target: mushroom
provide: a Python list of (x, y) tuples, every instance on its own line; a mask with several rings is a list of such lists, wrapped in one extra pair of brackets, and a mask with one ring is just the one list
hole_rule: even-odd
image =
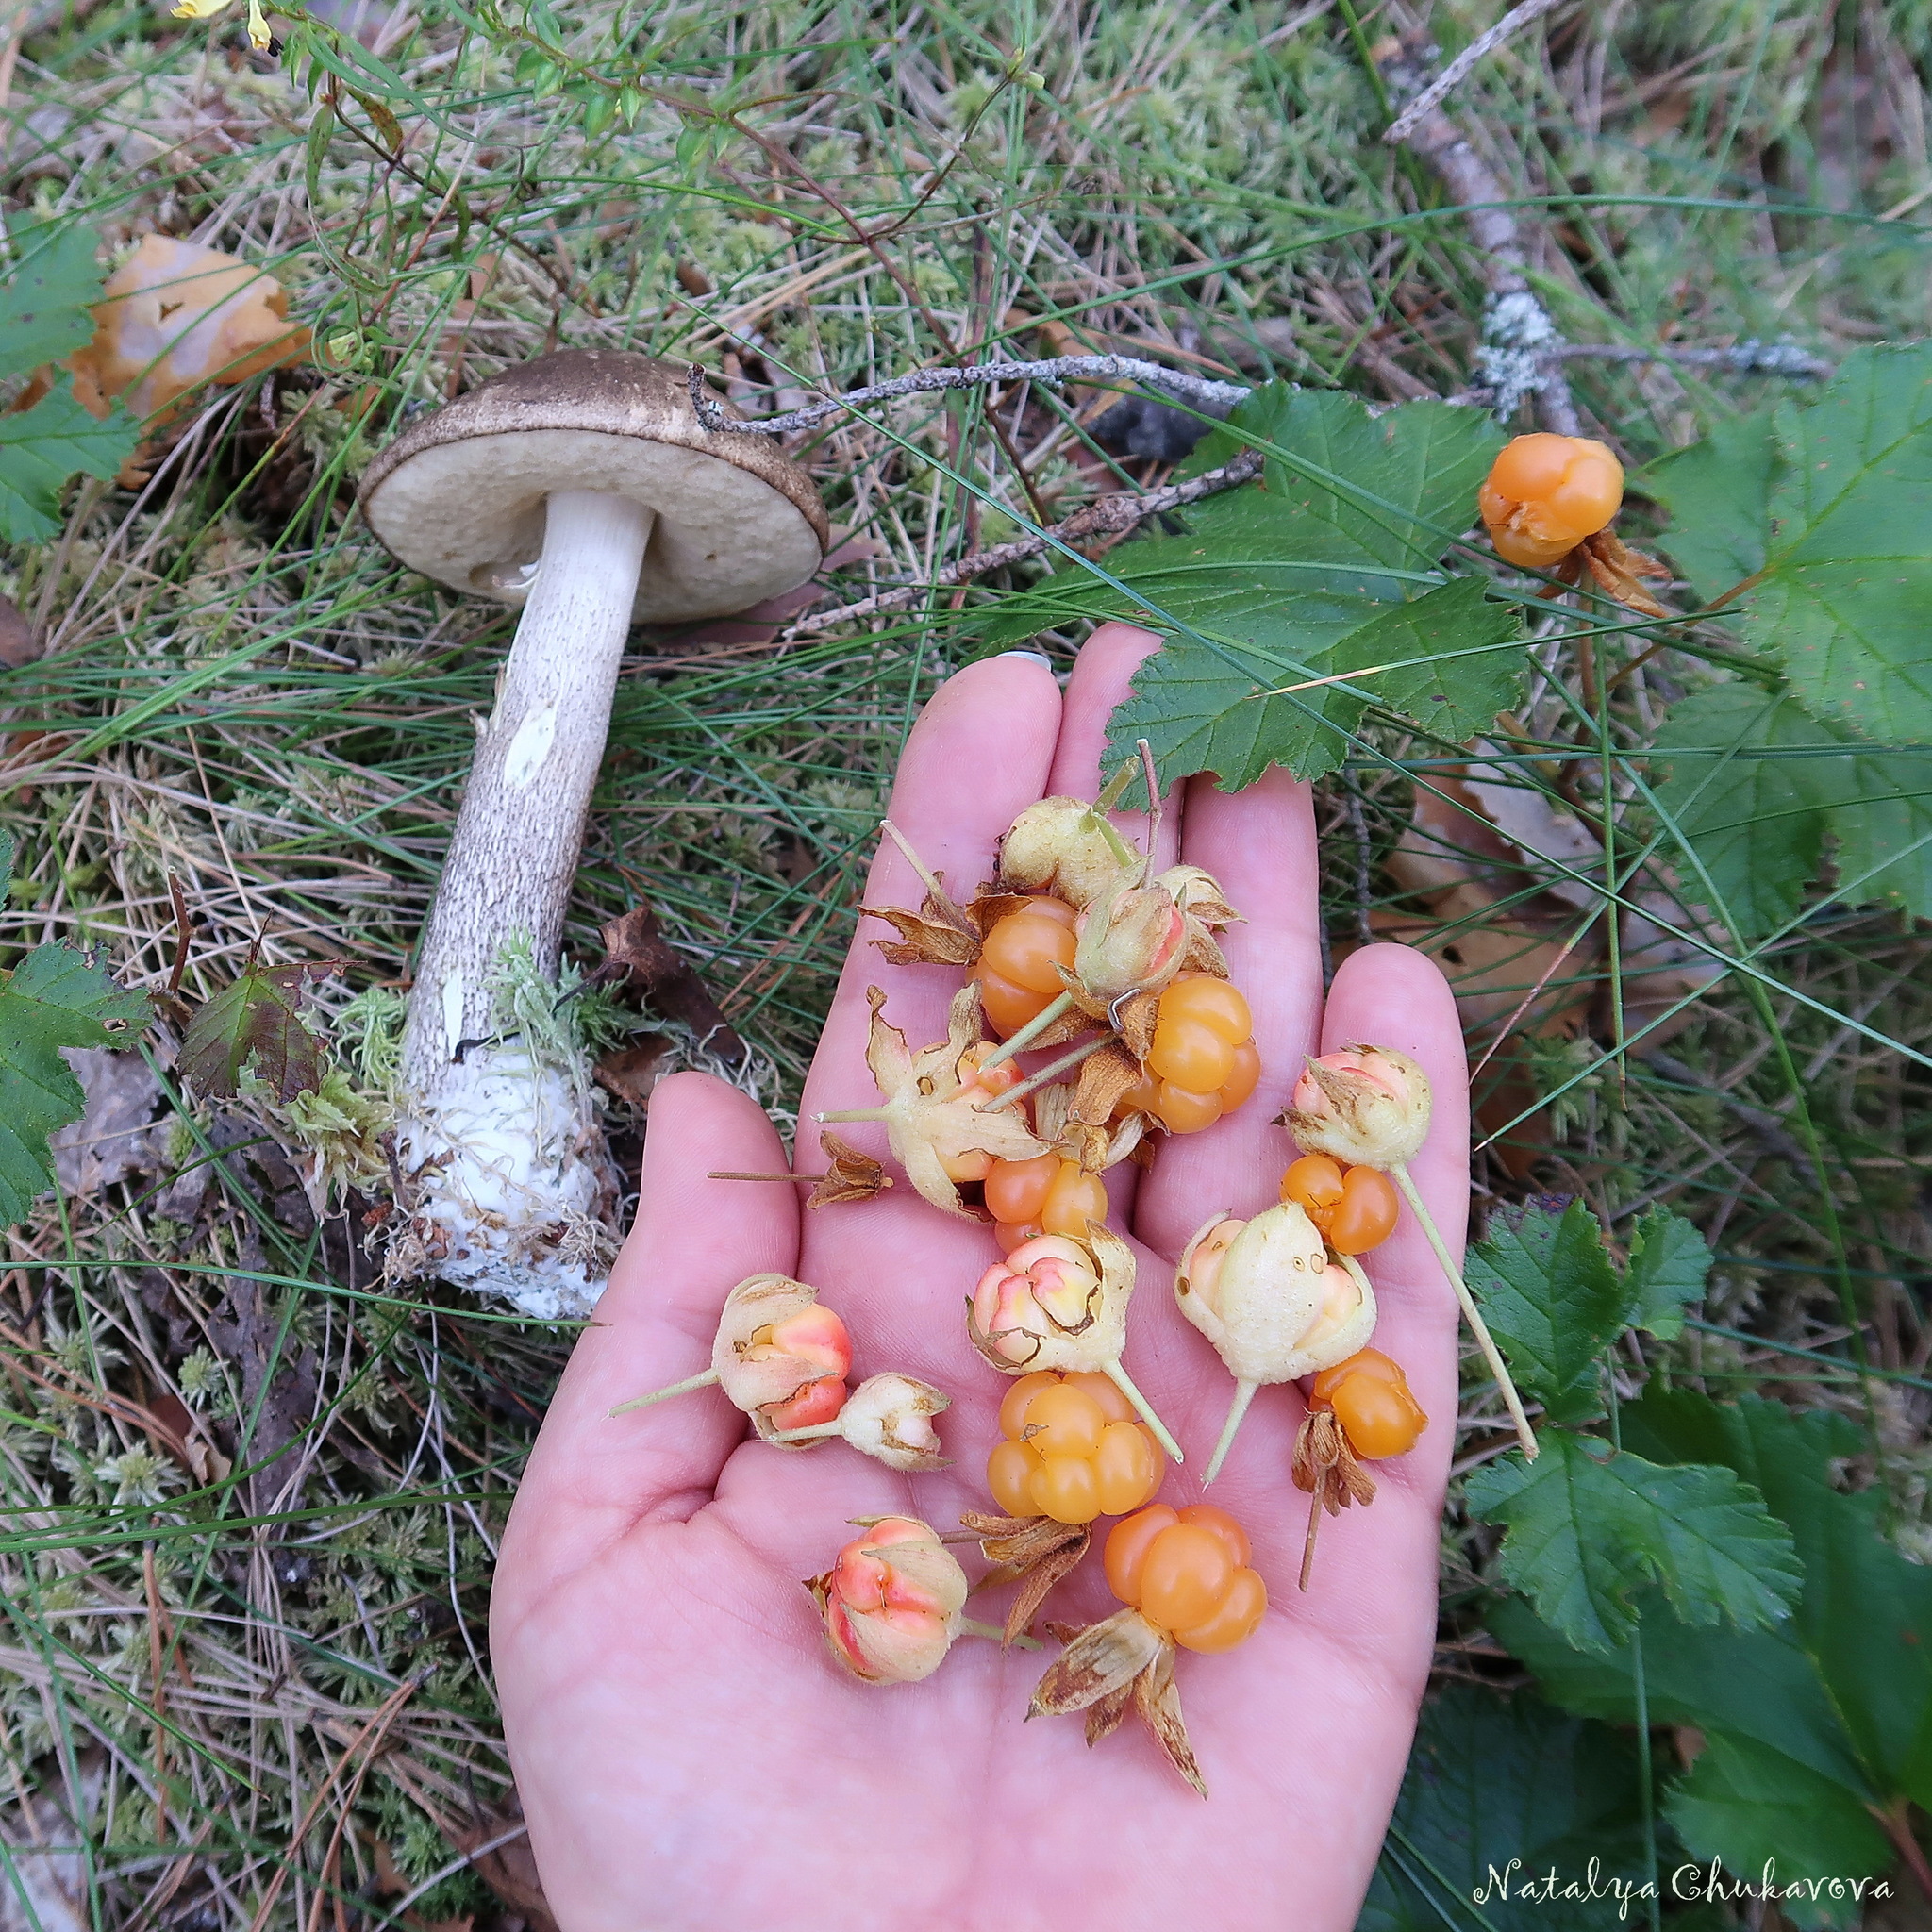
[(605, 1152), (587, 1070), (553, 1041), (498, 1029), (508, 948), (555, 981), (566, 912), (627, 631), (633, 622), (675, 622), (733, 613), (805, 582), (823, 561), (828, 521), (811, 480), (766, 439), (700, 425), (682, 369), (633, 352), (561, 351), (513, 367), (412, 425), (370, 466), (359, 497), (369, 526), (399, 561), (451, 587), (521, 607), (521, 618), (477, 750), (418, 958), (404, 1035), (396, 1144), (410, 1220), (391, 1246), (391, 1271), (401, 1278), (429, 1274), (505, 1297), (536, 1318), (582, 1313), (596, 1300), (615, 1247), (616, 1174)]

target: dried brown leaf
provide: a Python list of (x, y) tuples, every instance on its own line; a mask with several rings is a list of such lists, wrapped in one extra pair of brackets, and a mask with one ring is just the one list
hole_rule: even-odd
[(620, 987), (666, 1020), (689, 1028), (702, 1049), (726, 1060), (743, 1058), (745, 1047), (716, 1004), (693, 965), (663, 938), (653, 909), (641, 905), (600, 928), (607, 958), (591, 974), (591, 983)]

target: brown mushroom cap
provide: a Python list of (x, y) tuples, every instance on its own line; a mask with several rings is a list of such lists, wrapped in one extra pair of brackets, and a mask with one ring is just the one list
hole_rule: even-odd
[(821, 565), (830, 532), (824, 509), (811, 480), (767, 438), (705, 430), (692, 408), (684, 368), (633, 352), (590, 349), (557, 352), (512, 367), (409, 427), (371, 464), (358, 494), (364, 515), (379, 541), (406, 566), (464, 591), (520, 606), (527, 591), (518, 574), (540, 555), (546, 496), (564, 489), (622, 494), (656, 512), (633, 611), (636, 622), (676, 622), (736, 612), (803, 583)]

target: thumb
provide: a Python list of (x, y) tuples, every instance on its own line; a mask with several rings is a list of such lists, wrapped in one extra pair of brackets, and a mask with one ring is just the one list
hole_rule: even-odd
[(725, 1459), (744, 1436), (744, 1417), (711, 1387), (614, 1419), (610, 1408), (708, 1369), (720, 1310), (732, 1286), (763, 1271), (791, 1274), (797, 1266), (799, 1209), (791, 1183), (709, 1180), (709, 1170), (781, 1173), (788, 1167), (780, 1140), (761, 1108), (741, 1091), (707, 1074), (687, 1072), (663, 1081), (653, 1093), (638, 1213), (591, 1322), (576, 1345), (533, 1449), (506, 1536), (502, 1565), (557, 1578), (648, 1517), (685, 1519), (708, 1501)]

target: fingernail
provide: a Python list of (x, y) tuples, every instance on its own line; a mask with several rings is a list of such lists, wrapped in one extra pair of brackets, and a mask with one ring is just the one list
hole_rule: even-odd
[(1001, 658), (1013, 658), (1032, 662), (1049, 670), (1052, 670), (1052, 660), (1046, 654), (1029, 650), (1012, 650), (998, 654)]

